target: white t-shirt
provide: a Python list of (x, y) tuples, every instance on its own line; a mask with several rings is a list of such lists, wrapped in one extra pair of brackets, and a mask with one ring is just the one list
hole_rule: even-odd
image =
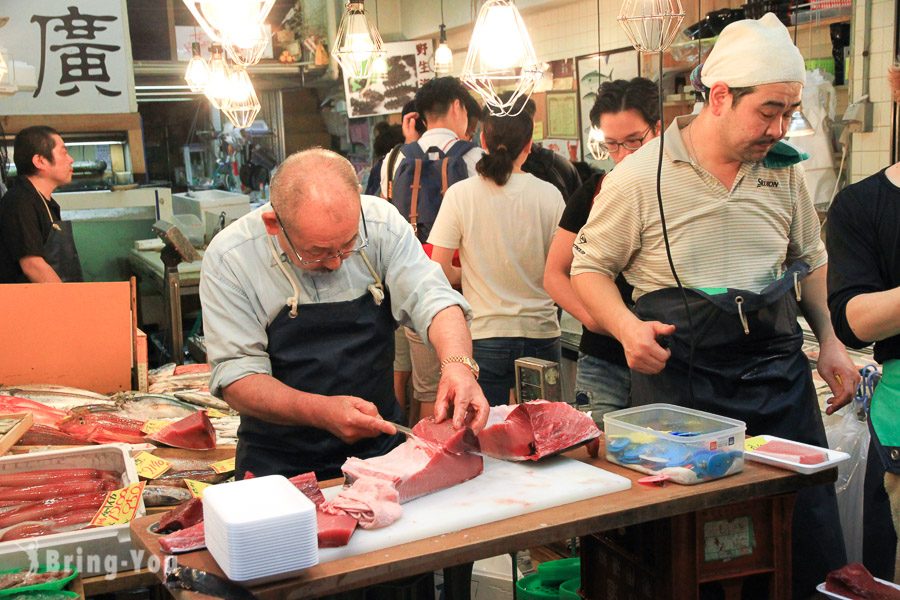
[(491, 180), (478, 176), (456, 183), (448, 188), (428, 240), (432, 245), (460, 250), (463, 294), (470, 303), (473, 311), (471, 330), (473, 339), (502, 337), (552, 338), (560, 335), (555, 304), (543, 287), (543, 272), (551, 241), (564, 209), (564, 201), (556, 187), (529, 174), (515, 172), (504, 187), (498, 186)]
[[(460, 138), (451, 130), (444, 128), (434, 128), (426, 131), (420, 138), (418, 142), (423, 151), (427, 152), (430, 147), (437, 147), (446, 153)], [(462, 157), (467, 167), (469, 177), (474, 177), (477, 173), (475, 166), (484, 153), (483, 149), (477, 146), (472, 148)], [(381, 170), (381, 196), (386, 199), (387, 193), (388, 178), (387, 173), (390, 152), (382, 163)], [(394, 165), (394, 173), (395, 175), (403, 159), (403, 155), (399, 154)]]

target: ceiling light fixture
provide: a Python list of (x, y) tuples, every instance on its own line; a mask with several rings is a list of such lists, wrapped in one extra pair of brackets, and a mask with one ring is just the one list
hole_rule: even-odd
[(211, 57), (209, 63), (209, 79), (204, 89), (204, 93), (216, 109), (221, 109), (224, 101), (228, 96), (230, 83), (229, 78), (230, 71), (222, 49), (218, 44), (213, 44), (210, 49), (211, 53)]
[[(792, 138), (808, 136), (815, 134), (815, 129), (804, 113), (801, 106), (793, 113), (785, 135), (786, 138)], [(793, 14), (794, 22), (793, 42), (796, 47), (797, 44), (797, 35), (798, 25), (797, 10), (799, 6), (799, 2), (795, 2)]]
[(676, 36), (685, 15), (683, 7), (680, 0), (625, 0), (623, 4), (617, 19), (636, 50), (647, 53), (664, 51), (669, 47)]
[(440, 1), (441, 18), (441, 23), (439, 27), (439, 44), (434, 53), (434, 68), (437, 75), (442, 76), (447, 75), (452, 71), (453, 58), (453, 54), (447, 43), (446, 29), (444, 17), (443, 4), (443, 0)]
[(192, 92), (203, 92), (205, 89), (210, 77), (210, 71), (209, 66), (201, 54), (200, 44), (197, 42), (192, 42), (192, 57), (188, 64), (185, 74), (185, 80), (189, 86)]
[[(605, 136), (601, 128), (591, 123), (588, 135), (588, 150), (593, 159), (597, 161), (603, 161), (609, 158), (608, 150), (605, 144)], [(597, 47), (598, 53), (597, 58), (598, 66), (598, 98), (602, 83), (602, 78), (600, 75), (602, 71), (602, 64), (601, 23), (601, 11), (600, 0), (597, 0)]]
[(333, 46), (332, 55), (339, 63), (345, 74), (348, 78), (359, 79), (368, 79), (372, 71), (373, 63), (383, 52), (383, 41), (378, 30), (369, 19), (362, 0), (355, 0), (347, 3), (345, 12), (342, 17)]
[(236, 129), (243, 129), (250, 127), (261, 109), (261, 104), (247, 72), (243, 67), (235, 67), (229, 76), (229, 93), (222, 103), (221, 110)]
[[(488, 0), (483, 4), (476, 21), (461, 76), (462, 81), (481, 96), (493, 116), (513, 116), (519, 114), (526, 104), (519, 99), (529, 97), (542, 76), (542, 66), (538, 61), (527, 29), (519, 12), (511, 0)], [(505, 102), (501, 98), (501, 93), (508, 90), (512, 91)]]
[(188, 9), (209, 37), (222, 46), (236, 64), (249, 65), (258, 63), (268, 43), (268, 33), (264, 26), (265, 20), (276, 0), (183, 0)]

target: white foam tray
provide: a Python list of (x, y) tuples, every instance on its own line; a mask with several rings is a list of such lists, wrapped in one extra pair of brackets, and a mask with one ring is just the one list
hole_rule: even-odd
[(802, 464), (759, 453), (745, 449), (745, 457), (754, 461), (773, 466), (804, 474), (812, 474), (833, 467), (851, 457), (848, 453), (802, 443), (770, 435), (754, 436), (762, 438), (769, 442), (774, 440), (787, 442), (811, 449), (826, 452), (827, 460), (821, 463), (813, 464)]
[[(82, 576), (104, 575), (110, 572), (121, 573), (142, 567), (146, 564), (146, 554), (133, 551), (130, 533), (130, 524), (126, 524), (54, 534), (33, 538), (0, 542), (0, 563), (4, 569), (29, 568), (35, 560), (40, 564), (58, 564), (64, 567), (66, 562), (80, 571)], [(107, 444), (0, 457), (0, 474), (43, 469), (90, 468), (110, 470), (121, 473), (122, 488), (139, 480), (134, 462), (129, 453), (130, 447), (126, 444)], [(145, 507), (141, 499), (136, 517), (145, 515)]]

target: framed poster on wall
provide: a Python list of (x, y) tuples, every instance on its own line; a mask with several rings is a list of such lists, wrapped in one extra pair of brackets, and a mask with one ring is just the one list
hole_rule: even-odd
[(609, 171), (613, 165), (613, 160), (595, 161), (589, 152), (587, 144), (591, 126), (589, 115), (596, 99), (599, 86), (604, 82), (619, 79), (629, 80), (639, 75), (639, 53), (631, 47), (578, 57), (576, 60), (579, 119), (579, 133), (582, 159), (594, 168)]
[(578, 114), (578, 98), (576, 92), (546, 92), (546, 138), (576, 139), (579, 137)]
[(432, 54), (432, 40), (417, 40), (404, 42), (385, 43), (384, 48), (388, 65), (388, 71), (383, 81), (371, 82), (344, 77), (344, 84), (348, 117), (355, 118), (401, 112), (403, 106), (415, 96), (416, 89), (435, 76), (431, 66)]

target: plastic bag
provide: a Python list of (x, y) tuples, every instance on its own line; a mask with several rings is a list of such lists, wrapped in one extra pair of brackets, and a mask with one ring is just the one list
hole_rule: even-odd
[(862, 562), (863, 516), (863, 491), (868, 448), (870, 437), (864, 411), (861, 420), (859, 414), (860, 404), (854, 402), (836, 424), (826, 428), (829, 448), (848, 453), (851, 459), (838, 464), (838, 476), (835, 485), (840, 519), (843, 531), (848, 562)]

